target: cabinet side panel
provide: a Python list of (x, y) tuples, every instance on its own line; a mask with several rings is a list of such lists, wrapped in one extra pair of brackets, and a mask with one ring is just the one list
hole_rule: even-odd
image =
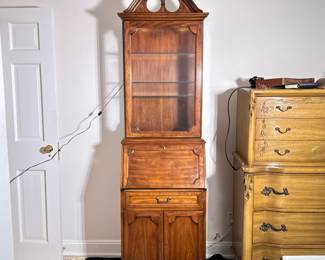
[(236, 151), (247, 163), (249, 151), (249, 128), (251, 116), (250, 115), (250, 92), (243, 90), (239, 90), (238, 92), (237, 103), (237, 110), (236, 133)]
[(235, 171), (234, 175), (233, 184), (234, 196), (233, 194), (234, 199), (233, 204), (233, 221), (234, 219), (233, 226), (233, 246), (235, 253), (236, 257), (241, 258), (242, 256), (243, 231), (243, 204), (244, 186), (243, 181), (244, 183), (244, 176), (240, 173)]
[(252, 254), (253, 236), (252, 232), (253, 226), (253, 213), (254, 207), (253, 209), (254, 194), (253, 192), (254, 188), (254, 184), (253, 175), (244, 173), (244, 192), (243, 205), (244, 203), (243, 212), (243, 237), (242, 258), (244, 260), (251, 260)]

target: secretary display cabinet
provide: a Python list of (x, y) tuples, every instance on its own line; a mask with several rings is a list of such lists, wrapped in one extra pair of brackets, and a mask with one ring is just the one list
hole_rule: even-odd
[(205, 183), (205, 153), (204, 142), (201, 138), (202, 69), (203, 21), (208, 14), (201, 11), (192, 0), (180, 0), (178, 9), (172, 13), (166, 6), (165, 0), (161, 0), (159, 10), (155, 12), (148, 11), (146, 0), (134, 0), (124, 12), (119, 14), (123, 21), (124, 53), (125, 138), (122, 142), (121, 204), (122, 212), (122, 256), (124, 260), (205, 260), (205, 198), (206, 194)]

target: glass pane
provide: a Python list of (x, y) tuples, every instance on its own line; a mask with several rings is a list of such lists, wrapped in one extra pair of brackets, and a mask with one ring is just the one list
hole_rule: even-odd
[(132, 56), (132, 83), (143, 82), (189, 82), (187, 81), (193, 82), (195, 79), (195, 56), (191, 54), (192, 55), (166, 54), (154, 54), (150, 55), (138, 55)]
[(132, 37), (130, 59), (131, 63), (132, 95), (132, 131), (136, 132), (145, 131), (188, 131), (194, 126), (195, 104), (195, 36), (186, 27), (178, 29), (157, 29), (139, 28)]
[(134, 87), (132, 107), (133, 112), (132, 123), (132, 130), (136, 132), (143, 131), (187, 131), (193, 127), (194, 123), (194, 104), (195, 100), (194, 91), (194, 83), (136, 83)]
[(134, 132), (145, 131), (186, 131), (190, 129), (193, 125), (193, 119), (194, 97), (185, 98), (181, 97), (158, 97), (142, 98), (138, 97), (133, 99), (133, 109), (135, 109), (139, 112), (133, 114), (132, 129)]
[(166, 52), (171, 53), (185, 52), (186, 53), (195, 53), (195, 44), (196, 36), (190, 31), (188, 27), (174, 28), (168, 27), (170, 28), (137, 28), (136, 32), (132, 35), (131, 42), (131, 53), (155, 53), (157, 52), (162, 53)]

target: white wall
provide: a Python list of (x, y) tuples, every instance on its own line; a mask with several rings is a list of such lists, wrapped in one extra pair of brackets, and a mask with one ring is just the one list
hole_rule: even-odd
[[(283, 76), (298, 77), (325, 77), (325, 14), (325, 0), (245, 0), (196, 0), (197, 5), (204, 10), (210, 12), (205, 24), (204, 88), (203, 111), (203, 136), (207, 143), (208, 222), (207, 237), (211, 250), (227, 250), (230, 244), (231, 236), (226, 236), (223, 243), (212, 244), (216, 233), (225, 234), (229, 229), (228, 212), (232, 212), (232, 172), (226, 163), (223, 152), (226, 118), (226, 100), (230, 89), (242, 84), (243, 80), (256, 75), (267, 77)], [(55, 14), (56, 58), (59, 117), (60, 132), (61, 136), (73, 130), (80, 120), (88, 114), (116, 84), (122, 81), (121, 30), (121, 23), (116, 13), (123, 10), (128, 4), (130, 0), (0, 0), (0, 6), (30, 5), (53, 6)], [(62, 212), (63, 234), (66, 254), (89, 253), (119, 254), (120, 226), (119, 199), (119, 181), (120, 141), (123, 137), (123, 121), (122, 100), (119, 96), (109, 107), (103, 119), (95, 123), (91, 130), (67, 147), (62, 153), (61, 165), (62, 183)]]

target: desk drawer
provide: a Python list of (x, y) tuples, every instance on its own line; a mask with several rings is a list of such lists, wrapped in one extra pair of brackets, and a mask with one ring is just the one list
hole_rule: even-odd
[(254, 212), (253, 219), (253, 243), (263, 243), (283, 245), (325, 245), (325, 213), (284, 213), (269, 211), (261, 211), (259, 212)]
[(299, 256), (306, 255), (325, 255), (325, 248), (285, 248), (266, 246), (255, 246), (253, 249), (252, 260), (282, 260), (282, 256)]
[(123, 158), (124, 162), (123, 167), (123, 172), (122, 187), (127, 188), (204, 188), (205, 184), (204, 177), (204, 144), (191, 145), (193, 144), (186, 145), (168, 144), (161, 143), (156, 145), (140, 144), (129, 146), (124, 146), (123, 151)]
[(277, 119), (271, 118), (269, 119), (257, 119), (256, 124), (256, 139), (259, 140), (321, 140), (325, 140), (325, 119)]
[(204, 204), (205, 196), (205, 192), (203, 191), (152, 191), (154, 190), (147, 191), (141, 190), (143, 191), (125, 191), (125, 203), (127, 208), (129, 209), (133, 207), (136, 208), (145, 208), (149, 207), (166, 208), (174, 207), (181, 208), (202, 209)]
[(325, 118), (325, 97), (258, 97), (256, 100), (256, 117), (259, 118)]
[(300, 209), (313, 210), (325, 209), (325, 175), (299, 175), (295, 174), (281, 175), (276, 174), (274, 175), (258, 175), (254, 177), (254, 209)]
[(270, 162), (306, 162), (313, 163), (317, 162), (324, 163), (325, 161), (325, 141), (255, 141), (255, 161)]

